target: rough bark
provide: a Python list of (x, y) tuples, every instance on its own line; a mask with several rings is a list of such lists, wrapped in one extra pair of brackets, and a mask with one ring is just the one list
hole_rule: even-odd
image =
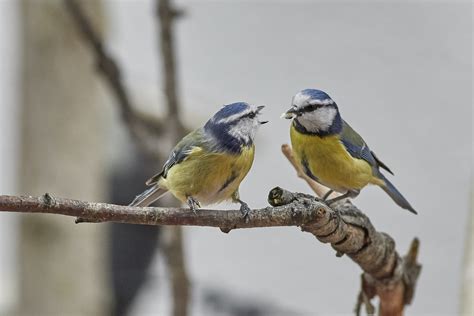
[[(104, 100), (98, 80), (94, 80), (90, 67), (92, 60), (82, 46), (60, 0), (38, 1), (26, 0), (21, 3), (21, 16), (23, 27), (23, 40), (22, 134), (21, 149), (22, 155), (20, 192), (27, 194), (41, 194), (45, 187), (64, 196), (95, 200), (102, 199), (106, 181), (103, 142), (102, 104)], [(27, 216), (21, 218), (20, 249), (20, 315), (104, 315), (107, 311), (107, 298), (103, 245), (106, 230), (93, 226), (71, 229), (62, 217)], [(102, 18), (100, 1), (89, 1), (86, 8), (100, 27)]]
[[(304, 195), (297, 194), (298, 198), (292, 200), (290, 208), (283, 207), (286, 211), (290, 210), (292, 215), (280, 217), (282, 209), (274, 208), (253, 211), (251, 226), (240, 218), (238, 212), (220, 212), (216, 214), (212, 211), (202, 210), (197, 217), (180, 209), (162, 208), (158, 215), (149, 209), (144, 213), (139, 210), (129, 213), (127, 209), (119, 209), (105, 205), (91, 205), (93, 213), (87, 213), (92, 210), (85, 208), (86, 216), (80, 215), (80, 221), (109, 221), (130, 222), (166, 225), (199, 225), (220, 227), (224, 231), (240, 228), (296, 225), (312, 233), (322, 242), (330, 242), (340, 256), (345, 253), (361, 266), (365, 272), (362, 276), (361, 292), (358, 298), (356, 312), (359, 313), (361, 306), (365, 305), (368, 313), (373, 313), (374, 309), (369, 300), (377, 294), (381, 299), (379, 311), (380, 315), (401, 315), (405, 305), (411, 302), (420, 268), (416, 261), (419, 240), (414, 239), (408, 255), (402, 258), (396, 253), (394, 241), (386, 234), (376, 232), (368, 219), (359, 211), (351, 205), (341, 203), (335, 211), (324, 211), (325, 214), (332, 214), (324, 225), (318, 226), (325, 220), (311, 218), (311, 222), (287, 222), (289, 218), (298, 217), (298, 212), (294, 213), (295, 205)], [(182, 129), (179, 119), (179, 110), (177, 97), (172, 36), (172, 19), (180, 13), (171, 7), (169, 1), (159, 1), (157, 14), (160, 18), (160, 38), (165, 78), (164, 83), (164, 91), (167, 98), (168, 112), (167, 127), (172, 126), (160, 131), (161, 136), (167, 135), (166, 140), (178, 139), (178, 131)], [(282, 148), (284, 153), (296, 169), (298, 176), (304, 179), (318, 196), (322, 196), (328, 190), (305, 176), (292, 156), (291, 149), (287, 145)], [(114, 90), (113, 77), (119, 77), (113, 67), (99, 67), (105, 74)], [(293, 197), (297, 195), (281, 191), (283, 196), (275, 195), (276, 199), (273, 203), (278, 206), (278, 200), (289, 202), (282, 197), (288, 194)], [(102, 58), (100, 46), (90, 45), (94, 48), (98, 61)], [(180, 281), (174, 284), (174, 297), (178, 299), (182, 292), (175, 287)], [(184, 315), (183, 312), (177, 311), (175, 298), (174, 315)], [(97, 207), (109, 210), (96, 215)], [(169, 240), (180, 241), (181, 235), (177, 235)], [(170, 269), (171, 274), (177, 271), (185, 271), (185, 269)], [(94, 44), (93, 38), (84, 36), (90, 43)], [(303, 203), (306, 210), (311, 203), (307, 201)], [(188, 280), (186, 277), (173, 280)], [(187, 287), (187, 283), (182, 282), (183, 288)], [(74, 213), (77, 217), (76, 209), (70, 209)], [(185, 262), (181, 254), (181, 264)], [(119, 96), (120, 90), (114, 92)], [(305, 195), (305, 199), (312, 199)]]
[(0, 211), (59, 214), (78, 217), (81, 221), (94, 222), (106, 222), (110, 221), (126, 223), (157, 225), (185, 225), (218, 227), (225, 232), (241, 228), (284, 226), (300, 226), (302, 230), (313, 234), (320, 242), (330, 243), (339, 258), (345, 254), (358, 264), (364, 272), (362, 279), (362, 288), (356, 310), (358, 315), (363, 302), (368, 312), (374, 311), (370, 301), (376, 294), (381, 299), (379, 315), (402, 315), (403, 307), (412, 301), (417, 279), (421, 268), (416, 260), (418, 251), (418, 242), (415, 238), (409, 253), (402, 259), (395, 249), (395, 243), (389, 235), (375, 230), (368, 217), (347, 200), (339, 202), (331, 208), (310, 195), (289, 192), (280, 188), (274, 188), (270, 193), (268, 199), (273, 206), (251, 211), (249, 221), (244, 220), (239, 210), (228, 211), (210, 210), (200, 210), (196, 215), (187, 209), (171, 208), (146, 208), (122, 206), (100, 203), (93, 203), (66, 199), (54, 198), (47, 194), (40, 197), (28, 197), (0, 196)]
[[(14, 196), (0, 195), (0, 211), (7, 212), (37, 213), (58, 214), (76, 217), (82, 222), (111, 222), (152, 225), (174, 225), (219, 227), (228, 230), (242, 228), (279, 226), (292, 226), (301, 225), (313, 218), (317, 209), (327, 207), (310, 196), (302, 200), (298, 199), (288, 206), (270, 207), (252, 211), (249, 223), (243, 219), (240, 210), (230, 211), (225, 211), (201, 209), (195, 214), (187, 208), (157, 207), (133, 207), (101, 203), (95, 203), (55, 197), (49, 194), (45, 194), (39, 197), (23, 196)], [(294, 198), (294, 194), (282, 190), (282, 198), (285, 202)], [(274, 201), (278, 201), (278, 197), (273, 197)], [(302, 194), (297, 196), (306, 197)]]
[[(378, 314), (384, 316), (396, 316), (403, 315), (404, 307), (412, 302), (418, 277), (422, 267), (417, 261), (419, 240), (415, 237), (406, 256), (402, 260), (395, 250), (395, 242), (390, 236), (384, 233), (376, 232), (369, 220), (364, 214), (356, 209), (350, 207), (345, 210), (338, 210), (343, 220), (337, 223), (333, 230), (327, 231), (318, 229), (310, 231), (322, 242), (330, 242), (339, 256), (345, 253), (358, 264), (364, 271), (361, 277), (361, 289), (357, 299), (355, 310), (356, 315), (360, 315), (361, 309), (364, 304), (367, 314), (371, 315), (375, 313), (375, 309), (370, 300), (377, 295), (380, 299)], [(323, 197), (329, 190), (306, 175), (301, 166), (296, 160), (289, 145), (283, 144), (281, 148), (282, 152), (296, 171), (298, 177), (303, 178), (318, 197)], [(352, 223), (347, 230), (343, 228), (346, 223)], [(344, 250), (345, 245), (350, 245), (351, 251)], [(329, 197), (336, 197), (339, 193), (332, 193)]]

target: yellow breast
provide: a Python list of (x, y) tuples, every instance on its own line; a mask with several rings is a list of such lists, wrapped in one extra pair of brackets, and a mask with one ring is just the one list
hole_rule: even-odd
[(200, 147), (195, 150), (182, 162), (172, 167), (167, 174), (167, 179), (160, 179), (160, 186), (164, 187), (170, 190), (175, 197), (184, 202), (185, 202), (188, 196), (192, 196), (198, 200), (202, 205), (217, 203), (221, 201), (229, 199), (238, 188), (240, 184), (251, 168), (254, 158), (254, 146), (243, 148), (241, 154), (215, 153), (207, 152)]
[(372, 168), (365, 160), (353, 158), (340, 141), (338, 135), (334, 135), (321, 137), (314, 135), (303, 134), (297, 131), (292, 124), (290, 131), (291, 142), (295, 156), (304, 169), (303, 164), (306, 161), (306, 166), (309, 170), (317, 179), (322, 184), (334, 190), (345, 193), (347, 191), (353, 189), (361, 189), (369, 183), (377, 184), (381, 181), (374, 177), (372, 172)]

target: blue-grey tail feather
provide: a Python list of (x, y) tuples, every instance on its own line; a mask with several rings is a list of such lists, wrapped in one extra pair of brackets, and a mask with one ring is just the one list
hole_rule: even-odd
[(128, 205), (131, 206), (139, 206), (144, 207), (148, 206), (154, 202), (159, 199), (169, 191), (156, 185), (136, 196), (134, 200)]
[(385, 186), (381, 186), (384, 191), (401, 207), (415, 214), (418, 214), (410, 204), (396, 188), (384, 175), (379, 172), (379, 177), (385, 182)]

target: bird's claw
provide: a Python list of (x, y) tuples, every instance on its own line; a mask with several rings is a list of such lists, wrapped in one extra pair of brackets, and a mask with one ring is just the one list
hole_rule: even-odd
[(329, 197), (333, 192), (333, 190), (331, 189), (329, 190), (325, 193), (321, 199), (323, 201), (327, 201)]
[(240, 210), (241, 214), (242, 212), (242, 216), (246, 223), (247, 222), (248, 222), (250, 218), (249, 219), (249, 214), (251, 210), (247, 203), (243, 202), (244, 201), (239, 201), (240, 205), (241, 203)]
[[(330, 207), (331, 207), (331, 204), (335, 203), (348, 198), (353, 198), (357, 196), (359, 194), (360, 190), (348, 190), (346, 193), (335, 197), (331, 199), (328, 199), (324, 200), (324, 203)], [(329, 197), (329, 194), (325, 194), (328, 196), (325, 198)]]
[(189, 196), (187, 199), (187, 203), (194, 214), (197, 214), (197, 209), (201, 207), (199, 201), (194, 198), (195, 197)]

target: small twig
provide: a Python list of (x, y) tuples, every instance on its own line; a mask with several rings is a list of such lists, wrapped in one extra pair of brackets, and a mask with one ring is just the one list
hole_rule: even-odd
[[(392, 316), (403, 315), (404, 306), (411, 304), (419, 275), (421, 271), (421, 266), (417, 261), (419, 245), (419, 240), (414, 238), (409, 248), (408, 253), (405, 257), (397, 259), (397, 263), (393, 270), (392, 276), (389, 278), (376, 279), (373, 276), (366, 272), (362, 275), (361, 290), (360, 294), (365, 298), (363, 303), (365, 304), (368, 313), (374, 309), (370, 301), (373, 297), (377, 296), (380, 298), (379, 315), (388, 315)], [(356, 305), (360, 308), (360, 302)]]
[(356, 316), (360, 316), (362, 306), (365, 305), (366, 314), (369, 315), (374, 315), (375, 313), (375, 308), (371, 302), (371, 300), (376, 294), (375, 289), (365, 281), (365, 278), (363, 273), (361, 276), (361, 287), (357, 300), (356, 306), (354, 310)]
[[(289, 161), (296, 171), (299, 178), (303, 179), (316, 194), (319, 197), (323, 197), (329, 190), (329, 189), (310, 178), (302, 169), (300, 165), (297, 161), (291, 148), (288, 144), (284, 144), (281, 146), (281, 150), (284, 155)], [(330, 196), (331, 198), (340, 195), (337, 193), (332, 193)]]
[(186, 266), (186, 259), (183, 242), (183, 228), (176, 226), (168, 228), (162, 231), (160, 239), (161, 239), (160, 245), (164, 255), (166, 263), (166, 267), (170, 281), (172, 295), (172, 315), (179, 316), (185, 316), (188, 314), (189, 304), (189, 292), (190, 283)]
[(418, 238), (414, 238), (411, 243), (410, 247), (407, 254), (403, 259), (403, 264), (404, 276), (403, 281), (405, 284), (404, 300), (406, 304), (411, 304), (413, 299), (417, 281), (420, 273), (421, 273), (421, 266), (417, 260), (418, 256), (419, 246), (420, 243)]
[(77, 27), (85, 42), (90, 48), (96, 60), (98, 70), (105, 80), (116, 99), (120, 109), (121, 117), (128, 127), (128, 130), (133, 139), (149, 154), (156, 156), (160, 154), (158, 151), (163, 149), (156, 145), (157, 137), (164, 133), (161, 122), (156, 118), (148, 117), (143, 114), (139, 114), (132, 105), (127, 91), (123, 83), (120, 68), (115, 60), (107, 51), (99, 34), (94, 28), (92, 23), (85, 13), (78, 1), (74, 0), (64, 0), (66, 7)]
[[(166, 126), (169, 132), (168, 137), (171, 143), (177, 143), (182, 137), (185, 131), (182, 123), (180, 119), (180, 107), (177, 89), (177, 77), (175, 57), (176, 56), (175, 49), (173, 31), (174, 22), (178, 16), (182, 16), (182, 11), (177, 10), (172, 4), (172, 0), (156, 0), (156, 11), (157, 21), (159, 25), (159, 39), (163, 71), (163, 89), (166, 99), (166, 103), (168, 111), (168, 117), (166, 121)], [(186, 316), (188, 313), (190, 290), (189, 289), (189, 281), (186, 264), (181, 227), (175, 227), (164, 230), (164, 234), (168, 238), (163, 238), (162, 247), (166, 256), (167, 268), (170, 274), (172, 295), (173, 299), (172, 315), (177, 316)]]
[(176, 76), (177, 76), (175, 59), (173, 30), (172, 29), (174, 20), (177, 16), (176, 14), (177, 10), (173, 6), (170, 0), (156, 0), (156, 13), (158, 18), (160, 39), (160, 45), (163, 68), (164, 68), (164, 84), (163, 89), (166, 97), (169, 117), (175, 118), (179, 118), (180, 110), (178, 98)]

